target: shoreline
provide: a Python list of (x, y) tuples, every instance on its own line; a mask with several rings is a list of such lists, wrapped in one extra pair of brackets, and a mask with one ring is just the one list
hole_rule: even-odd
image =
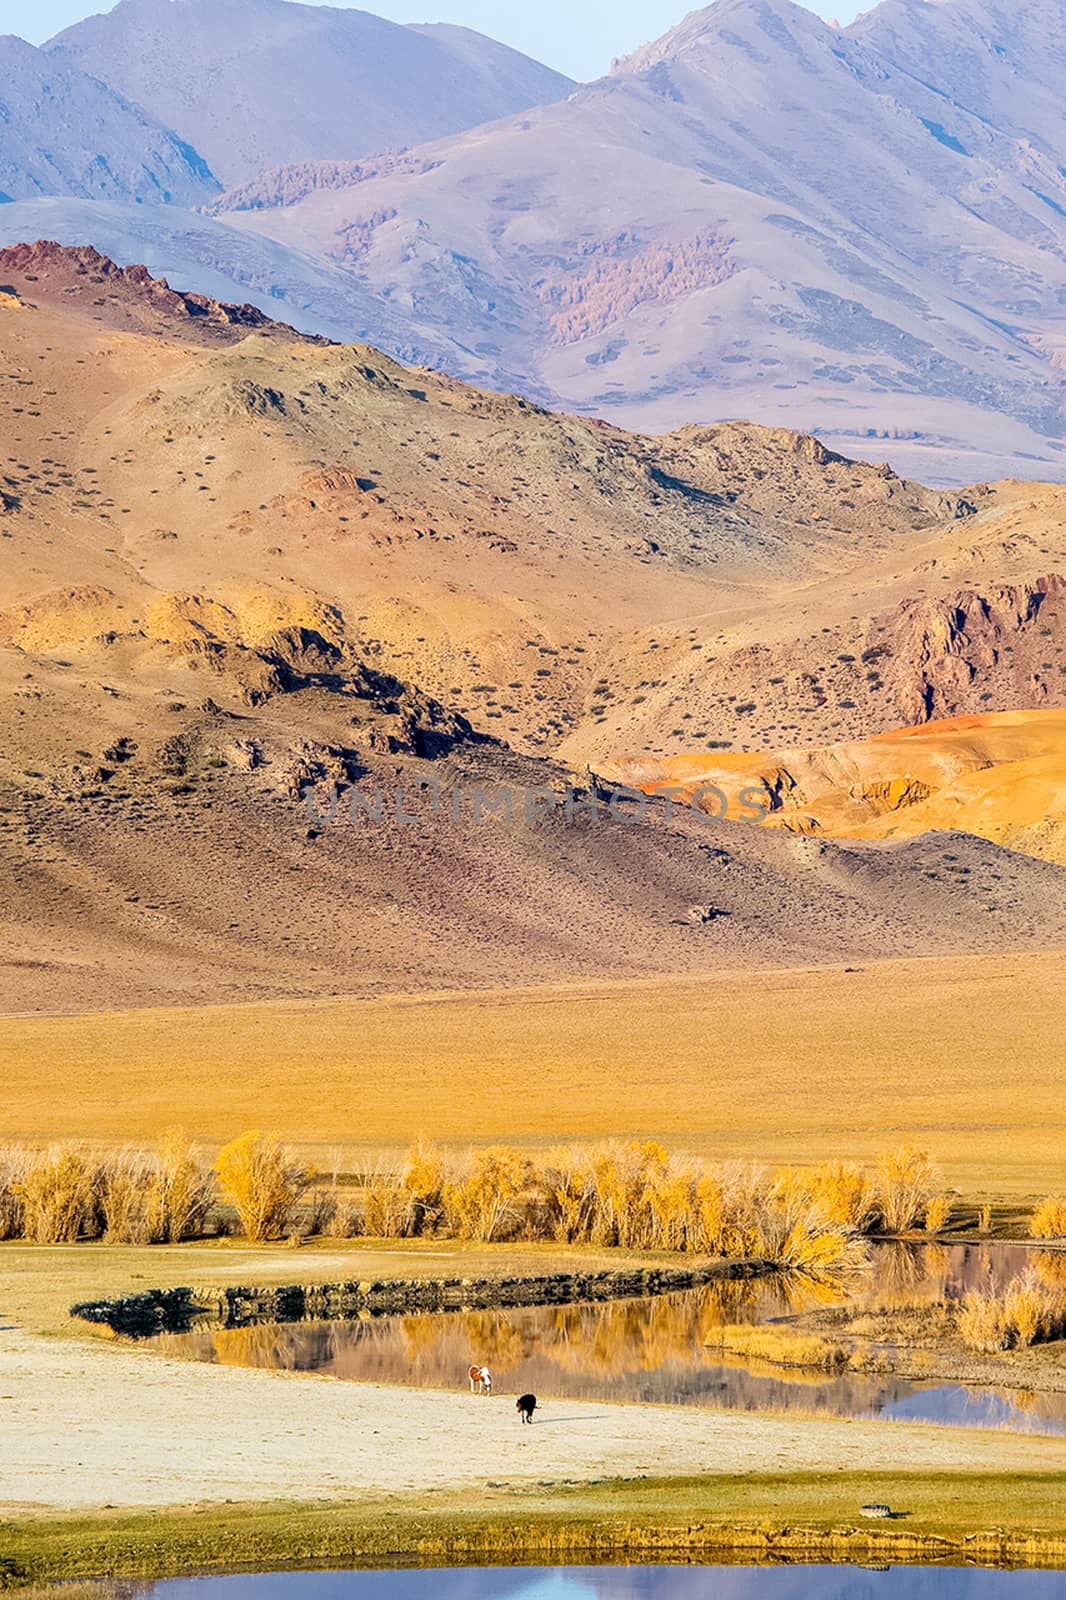
[[(106, 1502), (117, 1515), (197, 1504), (202, 1507), (274, 1502), (347, 1508), (387, 1497), (398, 1508), (425, 1494), (435, 1507), (463, 1494), (462, 1507), (481, 1506), (501, 1489), (520, 1495), (526, 1509), (546, 1485), (575, 1498), (567, 1509), (583, 1517), (607, 1478), (627, 1480), (630, 1487), (677, 1478), (701, 1485), (688, 1521), (701, 1523), (712, 1506), (732, 1505), (735, 1483), (757, 1481), (778, 1486), (759, 1520), (780, 1521), (777, 1490), (792, 1480), (797, 1462), (822, 1496), (796, 1508), (821, 1520), (828, 1495), (840, 1518), (872, 1499), (899, 1506), (896, 1481), (951, 1481), (960, 1491), (979, 1479), (995, 1478), (1001, 1491), (966, 1532), (1008, 1525), (1004, 1486), (1014, 1479), (1056, 1483), (1056, 1499), (1044, 1528), (1066, 1536), (1066, 1437), (930, 1424), (552, 1398), (532, 1429), (517, 1426), (512, 1397), (474, 1398), (464, 1391), (356, 1383), (320, 1376), (169, 1358), (140, 1345), (41, 1338), (9, 1328), (0, 1335), (0, 1401), (4, 1438), (0, 1461), (0, 1519), (90, 1515)], [(840, 1486), (860, 1473), (877, 1476), (882, 1492), (847, 1498)], [(1012, 1527), (1032, 1525), (1028, 1504), (1015, 1507)]]
[(357, 1280), (259, 1287), (149, 1289), (113, 1298), (71, 1305), (71, 1318), (133, 1339), (148, 1339), (158, 1333), (244, 1328), (265, 1324), (281, 1324), (440, 1312), (574, 1305), (670, 1294), (720, 1283), (768, 1277), (784, 1270), (775, 1262), (753, 1258), (678, 1257), (679, 1266), (617, 1268), (594, 1272), (515, 1276)]
[[(814, 1473), (751, 1476), (717, 1483), (707, 1478), (596, 1481), (592, 1486), (538, 1485), (524, 1491), (500, 1485), (485, 1486), (482, 1508), (471, 1510), (471, 1493), (374, 1497), (342, 1506), (284, 1501), (132, 1512), (109, 1511), (0, 1522), (0, 1574), (11, 1587), (63, 1579), (154, 1578), (257, 1571), (397, 1567), (656, 1564), (664, 1565), (870, 1563), (1066, 1570), (1066, 1516), (1063, 1474), (1011, 1475), (847, 1473), (829, 1486)], [(858, 1504), (884, 1497), (889, 1491), (902, 1509), (894, 1523), (863, 1525), (856, 1514)], [(1002, 1506), (1021, 1492), (1026, 1513), (1002, 1523)]]
[[(103, 1575), (134, 1578), (271, 1568), (655, 1562), (693, 1564), (819, 1561), (1066, 1567), (1066, 1438), (909, 1422), (738, 1412), (648, 1404), (553, 1400), (532, 1429), (518, 1429), (508, 1396), (479, 1401), (456, 1391), (346, 1382), (325, 1376), (177, 1360), (133, 1341), (77, 1336), (70, 1322), (56, 1339), (10, 1325), (0, 1329), (0, 1586)], [(229, 1246), (210, 1253), (223, 1289), (233, 1263), (258, 1261), (283, 1297), (292, 1258), (288, 1248), (250, 1251)], [(116, 1252), (128, 1293), (144, 1268), (170, 1260), (164, 1278), (206, 1255), (197, 1248), (146, 1247)], [(36, 1279), (36, 1262), (73, 1263), (95, 1278), (106, 1246), (13, 1249)], [(574, 1281), (575, 1252), (537, 1251), (523, 1265), (552, 1261), (561, 1284)], [(401, 1255), (439, 1274), (440, 1259), (368, 1251), (344, 1251), (344, 1260), (382, 1263)], [(437, 1295), (445, 1280), (417, 1276), (387, 1280)], [(898, 1514), (890, 1521), (863, 1521), (860, 1507), (885, 1502)], [(662, 1259), (629, 1263), (626, 1276), (669, 1272)], [(480, 1280), (493, 1289), (545, 1281), (537, 1275)], [(339, 1258), (308, 1253), (308, 1282)], [(510, 1251), (464, 1255), (502, 1266)], [(616, 1280), (597, 1258), (593, 1277)]]

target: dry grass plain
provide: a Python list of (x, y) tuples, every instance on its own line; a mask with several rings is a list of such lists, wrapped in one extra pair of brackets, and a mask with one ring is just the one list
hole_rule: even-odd
[(968, 1195), (1030, 1195), (1061, 1186), (1066, 1135), (1066, 964), (1061, 953), (876, 963), (853, 971), (837, 967), (403, 997), (6, 1018), (0, 1037), (0, 1137), (150, 1140), (177, 1122), (210, 1145), (252, 1126), (279, 1132), (326, 1163), (372, 1147), (400, 1146), (420, 1135), (446, 1142), (505, 1140), (528, 1145), (610, 1136), (660, 1137), (673, 1146), (716, 1156), (798, 1163), (837, 1155), (866, 1160), (887, 1144), (913, 1138), (938, 1158), (948, 1182)]

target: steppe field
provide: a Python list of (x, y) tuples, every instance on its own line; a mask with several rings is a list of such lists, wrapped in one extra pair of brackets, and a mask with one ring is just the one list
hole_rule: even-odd
[(399, 1147), (417, 1137), (454, 1144), (500, 1141), (524, 1145), (615, 1137), (661, 1138), (672, 1147), (712, 1156), (804, 1164), (842, 1156), (867, 1162), (884, 1146), (911, 1140), (934, 1153), (950, 1185), (970, 1196), (1040, 1194), (1061, 1180), (1066, 1139), (1066, 956), (1053, 952), (711, 975), (701, 977), (390, 997), (6, 1018), (0, 1038), (0, 1137), (150, 1141), (174, 1123), (211, 1146), (250, 1126), (278, 1132), (325, 1163), (377, 1146)]

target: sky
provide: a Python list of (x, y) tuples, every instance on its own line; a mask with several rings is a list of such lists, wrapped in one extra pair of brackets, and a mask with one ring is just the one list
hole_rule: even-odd
[[(660, 36), (696, 6), (696, 0), (362, 0), (361, 8), (400, 22), (444, 21), (462, 24), (488, 34), (582, 81), (606, 73), (612, 59)], [(37, 44), (86, 15), (110, 8), (99, 0), (0, 0), (0, 33), (15, 33)], [(811, 0), (810, 9), (846, 23), (875, 0)]]

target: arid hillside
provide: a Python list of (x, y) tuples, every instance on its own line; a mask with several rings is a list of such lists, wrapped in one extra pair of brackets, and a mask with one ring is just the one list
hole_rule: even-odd
[[(644, 438), (396, 365), (371, 349), (308, 340), (254, 311), (172, 291), (140, 269), (121, 271), (94, 252), (39, 245), (0, 251), (0, 728), (0, 836), (7, 890), (0, 927), (9, 1008), (72, 1009), (106, 1004), (413, 988), (1057, 943), (1066, 931), (1065, 877), (1057, 865), (961, 835), (951, 846), (968, 875), (941, 872), (942, 839), (845, 844), (618, 803), (593, 772), (626, 758), (666, 759), (733, 746), (754, 749), (854, 737), (981, 708), (1064, 706), (1061, 490), (1005, 485), (946, 496), (831, 454), (813, 439), (742, 424)], [(385, 795), (383, 819), (350, 818), (352, 796)], [(477, 785), (502, 808), (475, 815)], [(566, 814), (568, 784), (585, 804)]]
[[(765, 805), (765, 825), (803, 834), (850, 839), (902, 839), (938, 831), (976, 834), (1012, 849), (1066, 864), (1066, 711), (1008, 712), (956, 718), (821, 748), (682, 757), (621, 767), (616, 777), (654, 793), (675, 787), (689, 802), (704, 790), (697, 803), (712, 815), (741, 815), (743, 791), (752, 790), (749, 801)], [(968, 868), (946, 853), (946, 870), (966, 875)]]

